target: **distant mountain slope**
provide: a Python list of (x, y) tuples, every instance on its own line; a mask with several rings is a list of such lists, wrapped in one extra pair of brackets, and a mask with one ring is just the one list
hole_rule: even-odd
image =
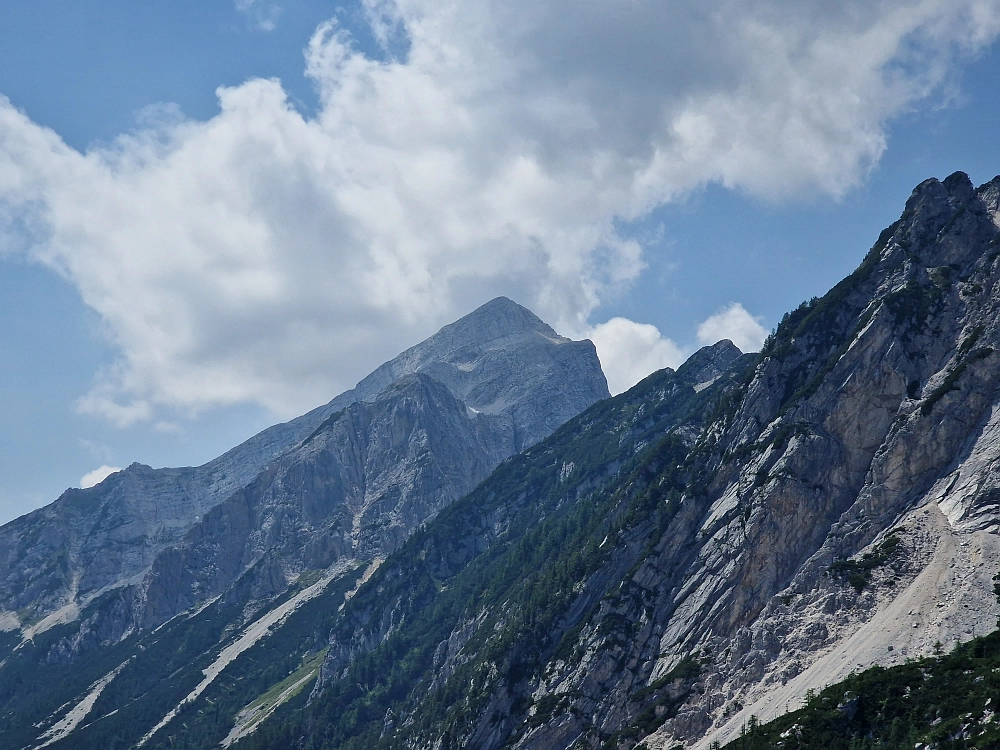
[[(269, 464), (291, 451), (334, 416), (354, 407), (350, 414), (356, 417), (391, 384), (409, 376), (428, 372), (441, 385), (439, 398), (452, 398), (448, 408), (460, 411), (464, 434), (482, 433), (477, 447), (485, 452), (445, 479), (442, 494), (429, 502), (435, 510), (469, 488), (503, 458), (538, 439), (593, 402), (609, 394), (593, 345), (562, 338), (529, 311), (505, 298), (497, 298), (396, 358), (326, 405), (286, 424), (272, 427), (215, 460), (198, 468), (155, 469), (135, 464), (88, 490), (69, 490), (54, 503), (0, 528), (0, 627), (35, 634), (56, 623), (75, 619), (86, 605), (111, 589), (126, 589), (127, 606), (135, 612), (127, 622), (119, 622), (121, 634), (136, 626), (152, 626), (177, 608), (146, 604), (147, 575), (156, 563), (153, 586), (179, 571), (166, 572), (170, 564), (155, 561), (166, 550), (204, 533), (212, 509), (249, 486), (259, 487)], [(414, 523), (426, 517), (427, 511), (411, 511)], [(216, 587), (232, 582), (216, 572)], [(195, 601), (206, 594), (199, 588), (191, 594)], [(383, 474), (380, 480), (388, 487), (393, 479)], [(377, 454), (378, 446), (368, 446), (368, 453)], [(409, 529), (398, 527), (397, 538)]]

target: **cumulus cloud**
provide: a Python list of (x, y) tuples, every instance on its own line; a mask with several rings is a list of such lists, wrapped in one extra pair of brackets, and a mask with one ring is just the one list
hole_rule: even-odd
[[(884, 151), (886, 121), (946, 84), (958, 58), (994, 39), (1000, 27), (999, 0), (835, 0), (819, 4), (787, 0), (680, 0), (529, 1), (364, 0), (376, 39), (393, 48), (383, 61), (358, 53), (347, 31), (332, 22), (321, 25), (306, 49), (307, 70), (321, 96), (316, 116), (305, 117), (290, 106), (279, 82), (264, 79), (218, 90), (220, 113), (204, 123), (166, 115), (113, 143), (80, 153), (0, 100), (0, 247), (23, 248), (74, 283), (121, 352), (80, 402), (81, 409), (126, 424), (241, 402), (258, 403), (285, 417), (327, 399), (401, 348), (498, 293), (519, 299), (570, 336), (588, 333), (591, 314), (610, 291), (623, 289), (643, 270), (642, 246), (618, 227), (711, 181), (776, 200), (808, 192), (840, 195), (861, 180)], [(653, 334), (634, 323), (610, 321), (633, 342)], [(607, 361), (608, 369), (630, 373), (635, 350), (621, 346), (622, 363)], [(653, 364), (668, 361), (670, 348), (652, 337)], [(249, 12), (274, 6), (237, 0)]]
[(760, 319), (753, 316), (739, 303), (732, 303), (727, 307), (711, 316), (699, 325), (697, 331), (698, 342), (704, 345), (711, 345), (723, 339), (729, 339), (744, 352), (759, 352), (769, 332), (759, 323)]
[(119, 467), (114, 467), (106, 465), (102, 466), (84, 475), (79, 481), (79, 487), (82, 489), (93, 487), (100, 483), (105, 479), (112, 474), (123, 470)]
[(671, 340), (663, 336), (654, 325), (637, 323), (622, 317), (616, 317), (591, 329), (588, 333), (596, 348), (612, 395), (623, 392), (654, 371), (667, 367), (676, 368), (685, 360), (685, 353)]

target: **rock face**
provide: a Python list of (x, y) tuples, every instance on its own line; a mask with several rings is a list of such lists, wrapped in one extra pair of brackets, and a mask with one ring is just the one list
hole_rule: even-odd
[[(692, 658), (699, 662), (699, 689), (645, 741), (650, 748), (731, 740), (752, 714), (763, 720), (796, 706), (808, 688), (820, 688), (872, 663), (894, 664), (994, 627), (997, 607), (989, 579), (998, 572), (997, 462), (1000, 452), (996, 429), (1000, 376), (994, 350), (1000, 347), (1000, 211), (1000, 178), (976, 190), (961, 172), (943, 181), (929, 180), (916, 188), (898, 222), (885, 231), (860, 268), (825, 296), (790, 314), (766, 347), (734, 410), (705, 433), (712, 445), (711, 478), (702, 495), (687, 493), (694, 525), (669, 529), (629, 580), (642, 587), (651, 603), (653, 627), (623, 655), (638, 668), (617, 674), (591, 698), (611, 717), (627, 707), (620, 694), (659, 682)], [(578, 667), (559, 669), (545, 684), (556, 693), (578, 689), (590, 680)], [(558, 741), (530, 747), (562, 747)]]
[(272, 464), (251, 483), (208, 512), (177, 546), (155, 561), (147, 583), (144, 626), (151, 627), (223, 591), (244, 572), (267, 583), (263, 593), (276, 594), (301, 571), (327, 568), (341, 558), (372, 560), (392, 552), (413, 530), (483, 480), (500, 461), (515, 453), (525, 432), (541, 430), (548, 415), (527, 425), (503, 413), (476, 412), (431, 375), (420, 373), (393, 381), (371, 402), (356, 402), (325, 420), (311, 435)]
[[(997, 611), (990, 578), (1000, 571), (997, 461), (1000, 457), (996, 428), (1000, 379), (995, 352), (1000, 346), (1000, 234), (1000, 177), (976, 190), (963, 173), (939, 182), (931, 179), (916, 188), (899, 223), (890, 228), (845, 289), (839, 312), (840, 341), (795, 402), (777, 410), (747, 398), (743, 418), (770, 419), (757, 444), (783, 429), (795, 433), (780, 450), (771, 445), (724, 479), (727, 492), (752, 508), (741, 568), (730, 584), (729, 606), (749, 614), (672, 633), (721, 647), (721, 637), (732, 637), (734, 646), (714, 668), (710, 681), (729, 701), (703, 705), (705, 726), (715, 728), (704, 741), (730, 738), (751, 712), (764, 720), (798, 703), (808, 689), (825, 686), (871, 664), (891, 665), (994, 629)], [(758, 368), (756, 383), (789, 377), (798, 363), (776, 351)], [(734, 538), (734, 523), (724, 517), (720, 499), (711, 536), (719, 542)], [(760, 470), (767, 473), (762, 485), (740, 497), (732, 489)], [(693, 571), (688, 586), (716, 590), (703, 571)], [(821, 341), (789, 341), (808, 354)], [(767, 546), (781, 544), (782, 556), (764, 555)]]
[(349, 391), (294, 421), (272, 427), (202, 467), (155, 470), (137, 463), (88, 490), (69, 490), (54, 503), (0, 528), (0, 620), (9, 627), (48, 625), (74, 618), (80, 609), (109, 590), (126, 588), (137, 626), (150, 627), (220, 590), (264, 558), (281, 561), (272, 589), (307, 566), (326, 567), (339, 555), (371, 556), (391, 550), (409, 531), (484, 478), (500, 460), (534, 443), (594, 401), (609, 395), (592, 343), (566, 340), (526, 309), (505, 298), (497, 298), (381, 367)]
[[(648, 635), (633, 642), (620, 658), (636, 667), (613, 675), (596, 691), (584, 688), (593, 679), (577, 665), (557, 669), (544, 684), (557, 693), (583, 689), (603, 714), (607, 734), (628, 727), (630, 710), (622, 695), (665, 680), (685, 663), (699, 662), (699, 684), (680, 707), (661, 710), (658, 730), (644, 740), (649, 748), (732, 740), (752, 714), (764, 720), (797, 705), (807, 689), (822, 687), (868, 665), (897, 663), (994, 627), (997, 607), (989, 579), (998, 572), (997, 460), (1000, 456), (995, 427), (1000, 379), (994, 350), (1000, 347), (1000, 178), (977, 189), (958, 172), (942, 182), (930, 179), (915, 189), (900, 220), (885, 231), (860, 268), (825, 296), (790, 313), (765, 348), (733, 411), (704, 432), (712, 457), (703, 461), (711, 476), (702, 493), (689, 490), (683, 502), (691, 509), (691, 525), (670, 528), (628, 580), (641, 587), (650, 607)], [(539, 737), (524, 747), (563, 747)], [(601, 640), (593, 636), (585, 648), (602, 650)]]

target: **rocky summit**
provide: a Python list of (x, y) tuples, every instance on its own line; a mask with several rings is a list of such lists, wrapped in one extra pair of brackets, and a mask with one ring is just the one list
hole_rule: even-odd
[[(591, 344), (561, 339), (527, 310), (498, 299), (385, 365), (330, 405), (267, 432), (199, 469), (157, 470), (134, 466), (91, 490), (77, 490), (0, 530), (4, 635), (0, 668), (0, 745), (21, 748), (211, 748), (565, 750), (738, 746), (840, 747), (892, 737), (899, 747), (947, 726), (939, 747), (970, 747), (994, 730), (988, 693), (995, 657), (998, 608), (994, 585), (1000, 561), (1000, 177), (978, 188), (960, 173), (920, 184), (856, 271), (827, 293), (788, 313), (757, 355), (720, 341), (610, 399)], [(968, 700), (946, 717), (942, 692), (960, 687)], [(920, 716), (889, 706), (891, 698), (920, 706)]]

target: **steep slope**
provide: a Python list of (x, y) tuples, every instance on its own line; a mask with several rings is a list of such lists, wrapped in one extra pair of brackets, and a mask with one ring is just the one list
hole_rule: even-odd
[[(687, 523), (678, 501), (685, 486), (699, 479), (678, 467), (711, 417), (740, 385), (755, 357), (743, 355), (728, 341), (698, 352), (678, 372), (661, 371), (618, 398), (595, 405), (538, 445), (502, 465), (468, 497), (451, 506), (389, 558), (338, 618), (313, 702), (305, 713), (266, 725), (243, 742), (252, 747), (277, 747), (306, 732), (310, 747), (376, 748), (439, 746), (499, 747), (523, 729), (526, 712), (544, 722), (556, 706), (543, 700), (544, 713), (531, 712), (538, 673), (548, 661), (581, 664), (575, 639), (604, 608), (607, 596), (648, 551), (648, 545), (671, 523)], [(628, 636), (620, 621), (609, 631), (616, 639)]]
[[(328, 405), (278, 431), (296, 438), (228, 496), (211, 502), (184, 492), (182, 485), (196, 470), (156, 470), (133, 466), (90, 491), (70, 491), (54, 506), (4, 528), (0, 549), (6, 560), (10, 596), (24, 607), (6, 615), (13, 627), (0, 647), (0, 711), (6, 710), (6, 729), (0, 723), (0, 742), (42, 740), (38, 727), (45, 727), (47, 743), (82, 743), (75, 712), (87, 715), (118, 695), (126, 704), (142, 703), (143, 717), (177, 708), (118, 687), (131, 679), (140, 653), (160, 652), (160, 662), (177, 664), (175, 655), (161, 652), (171, 633), (190, 621), (208, 623), (193, 636), (200, 645), (190, 659), (222, 659), (238, 634), (249, 628), (245, 648), (287, 626), (285, 615), (271, 621), (295, 589), (319, 578), (321, 589), (309, 589), (311, 599), (392, 551), (416, 528), (486, 477), (497, 464), (608, 393), (593, 344), (563, 339), (527, 310), (500, 297), (407, 352)], [(52, 689), (50, 667), (59, 667), (66, 675), (59, 689)], [(147, 684), (149, 673), (172, 679), (147, 665), (140, 684)], [(151, 635), (167, 622), (165, 641)], [(81, 685), (89, 685), (93, 700), (80, 696)], [(167, 497), (177, 499), (175, 506), (160, 507)]]
[(500, 461), (516, 452), (517, 443), (511, 425), (496, 415), (473, 414), (438, 381), (424, 374), (406, 376), (386, 387), (374, 401), (356, 403), (331, 416), (299, 446), (288, 452), (246, 487), (209, 512), (179, 544), (156, 559), (147, 585), (144, 624), (149, 628), (221, 592), (246, 570), (275, 594), (301, 571), (327, 568), (341, 558), (371, 560), (388, 554), (418, 526), (483, 480)]
[[(0, 668), (1, 738), (56, 747), (213, 747), (365, 750), (407, 748), (668, 748), (728, 742), (752, 716), (766, 721), (819, 689), (871, 664), (895, 664), (993, 629), (997, 613), (992, 582), (999, 551), (1000, 374), (993, 351), (1000, 346), (1000, 178), (977, 189), (958, 173), (918, 185), (899, 220), (884, 231), (857, 271), (824, 296), (787, 315), (759, 355), (743, 355), (726, 341), (698, 352), (681, 369), (654, 374), (624, 395), (597, 403), (536, 444), (503, 462), (473, 491), (459, 499), (462, 471), (473, 483), (480, 466), (461, 450), (473, 445), (485, 455), (529, 432), (489, 426), (516, 417), (507, 394), (517, 392), (499, 378), (473, 406), (469, 360), (456, 354), (443, 373), (398, 378), (375, 399), (331, 414), (290, 451), (192, 527), (127, 597), (109, 594), (92, 606), (105, 614), (82, 624), (124, 622), (136, 612), (157, 613), (142, 631), (104, 649), (72, 650), (77, 624), (55, 626), (13, 652)], [(43, 690), (65, 652), (72, 661), (72, 690)], [(437, 421), (456, 438), (426, 459), (426, 426)], [(448, 498), (413, 515), (411, 491)], [(179, 612), (152, 633), (148, 625)]]
[[(997, 444), (994, 426), (999, 371), (993, 359), (1000, 332), (1000, 292), (997, 269), (1000, 179), (974, 190), (966, 175), (958, 173), (941, 182), (929, 180), (916, 188), (899, 223), (886, 232), (859, 271), (839, 288), (786, 322), (767, 350), (755, 382), (784, 381), (783, 402), (769, 412), (753, 401), (753, 384), (736, 425), (767, 415), (771, 423), (756, 440), (758, 445), (782, 431), (792, 434), (785, 446), (754, 450), (728, 478), (706, 530), (718, 544), (731, 544), (743, 534), (725, 504), (750, 505), (750, 525), (740, 545), (742, 564), (729, 579), (728, 609), (708, 629), (697, 615), (668, 635), (702, 643), (724, 656), (713, 665), (709, 684), (731, 700), (701, 706), (697, 721), (724, 726), (718, 738), (731, 737), (751, 713), (770, 718), (815, 689), (871, 664), (895, 664), (992, 629), (997, 613), (991, 585), (1000, 519), (995, 502)], [(685, 582), (705, 597), (724, 587), (703, 568)], [(804, 372), (795, 350), (812, 354), (811, 372)], [(726, 448), (734, 452), (753, 443), (739, 437)], [(790, 559), (763, 552), (770, 545), (781, 549)], [(738, 494), (751, 478), (759, 487)]]
[(354, 403), (373, 399), (393, 380), (419, 372), (430, 372), (471, 408), (496, 415), (512, 436), (515, 450), (532, 443), (608, 391), (591, 343), (563, 339), (529, 311), (505, 298), (497, 298), (376, 370), (353, 389), (301, 417), (268, 429), (200, 468), (154, 469), (136, 463), (89, 490), (70, 489), (53, 504), (0, 527), (0, 629), (27, 628), (53, 616), (45, 625), (76, 616), (79, 609), (108, 589), (125, 585), (147, 570), (159, 552), (179, 542), (206, 512), (252, 481), (268, 463), (298, 444), (332, 415)]
[[(899, 220), (884, 232), (857, 271), (828, 293), (789, 314), (752, 364), (739, 359), (727, 378), (683, 386), (641, 439), (634, 438), (635, 420), (655, 410), (681, 373), (657, 376), (616, 400), (590, 410), (509, 465), (400, 549), (346, 607), (333, 631), (319, 687), (308, 710), (273, 719), (248, 746), (292, 738), (311, 748), (423, 747), (534, 748), (672, 746), (730, 739), (751, 714), (766, 720), (814, 689), (873, 663), (893, 664), (990, 629), (997, 616), (990, 581), (997, 552), (998, 377), (993, 351), (1000, 345), (1000, 178), (975, 190), (964, 173), (918, 185)], [(571, 492), (561, 483), (586, 467)], [(608, 437), (602, 442), (585, 429), (593, 425)]]
[[(916, 188), (899, 222), (885, 231), (860, 268), (825, 296), (790, 314), (767, 345), (737, 407), (717, 424), (710, 457), (702, 463), (713, 475), (702, 493), (690, 492), (683, 502), (697, 508), (698, 524), (692, 529), (670, 529), (631, 579), (648, 590), (659, 631), (627, 651), (629, 659), (655, 652), (640, 683), (623, 674), (596, 697), (607, 712), (623, 704), (614, 693), (657, 684), (693, 657), (699, 661), (699, 688), (673, 716), (661, 710), (662, 725), (646, 746), (668, 747), (679, 741), (726, 739), (753, 713), (766, 717), (759, 700), (779, 711), (796, 696), (778, 690), (799, 676), (798, 693), (827, 683), (848, 672), (878, 660), (892, 662), (966, 635), (970, 617), (956, 614), (967, 609), (994, 621), (990, 575), (979, 563), (995, 549), (994, 536), (973, 531), (955, 545), (961, 561), (952, 576), (917, 579), (937, 551), (949, 547), (952, 532), (963, 533), (956, 520), (937, 532), (923, 520), (955, 485), (951, 474), (978, 445), (989, 453), (989, 423), (996, 400), (997, 370), (991, 359), (1000, 317), (996, 262), (998, 179), (976, 190), (960, 172), (941, 182), (929, 180)], [(939, 633), (939, 619), (906, 603), (916, 593), (946, 605), (956, 626)], [(566, 689), (585, 682), (587, 676), (570, 668), (548, 683)], [(850, 639), (875, 618), (876, 640), (863, 633), (864, 648), (850, 649)], [(972, 485), (986, 492), (995, 480), (989, 470), (978, 472)], [(826, 657), (827, 663), (807, 677), (805, 672)], [(985, 514), (986, 523), (996, 525), (996, 514)], [(969, 598), (956, 596), (953, 580)]]

